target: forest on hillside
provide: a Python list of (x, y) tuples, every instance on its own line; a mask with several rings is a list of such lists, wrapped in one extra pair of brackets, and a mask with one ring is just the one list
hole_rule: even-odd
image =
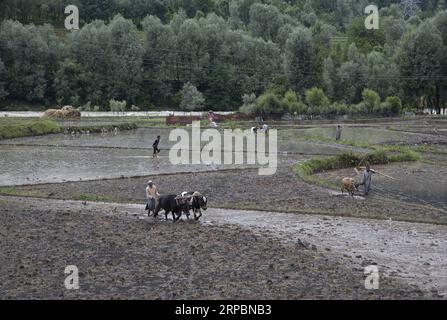
[[(398, 0), (113, 0), (1, 0), (0, 5), (0, 106), (6, 107), (11, 100), (48, 106), (68, 104), (88, 110), (108, 110), (115, 108), (134, 110), (168, 109), (173, 110), (234, 110), (317, 115), (346, 114), (397, 114), (405, 110), (427, 107), (438, 109), (445, 107), (447, 95), (447, 13), (445, 0), (424, 0), (410, 10)], [(64, 30), (64, 9), (69, 3), (79, 7), (80, 30)], [(380, 8), (380, 27), (376, 30), (366, 30), (364, 9), (372, 2)]]

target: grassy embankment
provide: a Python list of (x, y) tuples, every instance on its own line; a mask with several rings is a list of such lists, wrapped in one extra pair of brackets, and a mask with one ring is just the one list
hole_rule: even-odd
[(421, 159), (420, 155), (409, 147), (388, 146), (389, 147), (374, 147), (377, 149), (366, 154), (348, 153), (344, 153), (336, 156), (324, 158), (315, 158), (296, 165), (294, 166), (294, 170), (303, 180), (310, 182), (326, 187), (332, 188), (336, 188), (338, 187), (325, 180), (318, 178), (315, 174), (326, 171), (354, 167), (358, 166), (359, 164), (368, 162), (372, 165), (387, 164), (397, 162), (406, 162), (417, 161)]
[(23, 120), (21, 121), (15, 121), (10, 124), (0, 124), (0, 140), (7, 139), (22, 137), (32, 136), (36, 136), (57, 133), (63, 132), (60, 125), (54, 121), (50, 120)]
[[(60, 122), (47, 119), (34, 119), (2, 118), (0, 121), (0, 140), (24, 137), (45, 135), (65, 132), (66, 133), (83, 133), (87, 132), (94, 133), (99, 133), (105, 130), (108, 131), (112, 131), (116, 128), (121, 131), (128, 130), (132, 130), (138, 128), (139, 126), (138, 122), (133, 122), (133, 121), (124, 123), (122, 122), (100, 125), (89, 125), (88, 121), (77, 124), (66, 124), (62, 121)], [(144, 122), (145, 126), (149, 126), (155, 124), (155, 122)]]

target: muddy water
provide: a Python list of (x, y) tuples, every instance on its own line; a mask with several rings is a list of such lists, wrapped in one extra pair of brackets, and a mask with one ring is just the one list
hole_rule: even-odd
[[(35, 145), (75, 147), (99, 147), (122, 148), (131, 148), (152, 149), (152, 144), (158, 135), (161, 135), (160, 149), (169, 149), (177, 142), (169, 140), (169, 135), (172, 129), (166, 128), (138, 128), (140, 129), (129, 131), (122, 131), (117, 133), (72, 135), (70, 134), (60, 134), (32, 137), (19, 138), (0, 141), (0, 144), (7, 145)], [(278, 140), (278, 151), (284, 154), (306, 154), (329, 155), (341, 152), (351, 147), (345, 146), (319, 144), (303, 141), (294, 136), (284, 135), (280, 134)], [(222, 150), (229, 150), (227, 149), (222, 142)], [(206, 142), (200, 144), (204, 146)]]
[[(410, 202), (428, 205), (447, 211), (447, 167), (438, 163), (435, 165), (419, 162), (411, 162), (407, 163), (391, 164), (384, 166), (376, 166), (374, 169), (395, 179), (391, 179), (377, 174), (373, 176), (372, 183), (372, 188), (370, 196), (392, 196), (405, 202)], [(318, 174), (319, 177), (330, 181), (335, 184), (339, 183), (341, 177), (354, 177), (358, 182), (362, 179), (361, 175), (356, 175), (353, 169), (344, 169)]]
[[(195, 165), (174, 165), (169, 161), (168, 152), (175, 142), (168, 141), (170, 129), (159, 129), (144, 128), (132, 131), (124, 131), (117, 133), (81, 135), (61, 134), (5, 140), (0, 143), (0, 186), (86, 180), (148, 175), (164, 173), (192, 172), (247, 167), (254, 165), (209, 165), (205, 164)], [(330, 155), (342, 152), (344, 147), (329, 146), (314, 144), (295, 140), (285, 141), (279, 140), (278, 165), (290, 165), (299, 161), (303, 161), (314, 155)], [(152, 158), (152, 143), (157, 135), (162, 135), (160, 146), (161, 152), (157, 159)], [(235, 150), (239, 154), (245, 150)], [(223, 150), (229, 149), (223, 146)]]
[(317, 250), (323, 251), (346, 257), (356, 262), (359, 268), (376, 263), (379, 267), (379, 272), (401, 278), (426, 290), (435, 289), (447, 298), (447, 227), (422, 224), (349, 218), (260, 212), (254, 211), (242, 211), (215, 209), (209, 209), (204, 216), (203, 223), (218, 224), (236, 224), (251, 229), (262, 231), (270, 231), (284, 241), (298, 243), (298, 238), (308, 247), (315, 245)]
[(192, 164), (178, 165), (171, 164), (166, 153), (160, 155), (154, 159), (149, 151), (144, 150), (93, 148), (64, 148), (41, 146), (0, 146), (0, 186), (31, 184), (73, 181), (153, 175), (167, 173), (208, 171), (212, 170), (237, 168), (243, 165), (208, 165), (204, 164), (196, 165)]
[[(377, 264), (379, 271), (379, 283), (381, 275), (392, 276), (419, 287), (425, 291), (436, 291), (440, 297), (447, 298), (447, 226), (356, 218), (337, 217), (318, 215), (304, 215), (287, 213), (233, 210), (211, 208), (204, 212), (200, 222), (205, 225), (237, 225), (259, 234), (266, 232), (284, 242), (296, 244), (338, 259), (343, 259), (347, 265), (363, 274), (364, 267)], [(143, 206), (137, 205), (114, 204), (114, 206), (127, 214), (136, 215), (142, 220), (149, 219), (143, 212)], [(88, 205), (102, 206), (96, 202)], [(165, 217), (158, 217), (163, 222)]]

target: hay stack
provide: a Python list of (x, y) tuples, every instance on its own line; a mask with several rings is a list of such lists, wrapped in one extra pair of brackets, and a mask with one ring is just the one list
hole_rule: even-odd
[(45, 111), (43, 117), (54, 119), (73, 119), (80, 118), (82, 113), (78, 110), (70, 106), (64, 106), (61, 110), (55, 109), (49, 109)]

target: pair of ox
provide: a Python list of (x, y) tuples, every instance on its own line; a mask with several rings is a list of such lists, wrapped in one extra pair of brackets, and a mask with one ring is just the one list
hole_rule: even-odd
[(207, 198), (199, 192), (195, 191), (196, 192), (184, 192), (180, 195), (172, 195), (174, 194), (160, 196), (157, 201), (154, 212), (154, 217), (158, 216), (159, 211), (164, 210), (165, 216), (166, 221), (169, 213), (172, 213), (173, 221), (174, 222), (180, 219), (181, 215), (184, 213), (189, 220), (191, 210), (193, 211), (194, 219), (197, 220), (202, 216), (202, 209), (207, 211)]

